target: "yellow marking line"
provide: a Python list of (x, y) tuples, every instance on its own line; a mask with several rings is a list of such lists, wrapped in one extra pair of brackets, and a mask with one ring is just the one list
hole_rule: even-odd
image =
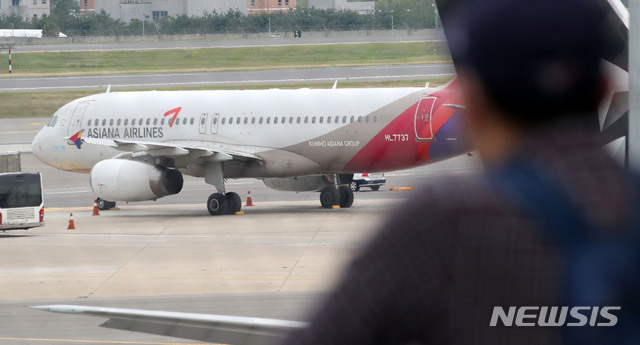
[(90, 206), (86, 207), (73, 207), (65, 208), (59, 207), (49, 208), (45, 208), (45, 212), (76, 212), (87, 211), (91, 211), (93, 210), (93, 206)]
[[(87, 274), (59, 273), (57, 274), (37, 274), (37, 276), (42, 277), (50, 276), (51, 277), (112, 277), (116, 278), (120, 277), (133, 278), (188, 278), (211, 279), (284, 279), (286, 278), (300, 280), (309, 280), (323, 278), (320, 276), (248, 276), (233, 276), (211, 275), (182, 275), (160, 274), (110, 274), (106, 273), (104, 274)], [(33, 276), (29, 274), (9, 274), (7, 275), (15, 277), (20, 276)]]
[(29, 125), (44, 125), (47, 123), (43, 122), (33, 122), (31, 123), (27, 124)]
[(178, 343), (152, 342), (138, 342), (116, 341), (111, 341), (79, 340), (64, 339), (28, 338), (18, 338), (0, 337), (0, 340), (26, 341), (49, 342), (58, 342), (95, 344), (95, 343), (106, 344), (124, 344), (147, 345), (211, 345), (209, 344)]
[(30, 131), (6, 131), (0, 132), (0, 134), (16, 134), (33, 133), (37, 133), (40, 131), (38, 130), (32, 130)]

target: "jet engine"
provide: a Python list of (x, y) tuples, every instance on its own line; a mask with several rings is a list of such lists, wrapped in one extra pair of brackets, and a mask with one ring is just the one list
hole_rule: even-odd
[(105, 200), (114, 201), (140, 201), (155, 200), (162, 197), (179, 193), (183, 186), (183, 179), (182, 175), (178, 170), (157, 166), (150, 165), (142, 162), (120, 159), (109, 159), (98, 162), (92, 169), (90, 175), (91, 188), (97, 196)]
[(297, 192), (312, 191), (318, 191), (330, 184), (326, 177), (323, 175), (317, 175), (313, 176), (308, 176), (284, 178), (272, 178), (264, 179), (263, 181), (266, 186), (272, 189), (282, 191), (293, 191)]

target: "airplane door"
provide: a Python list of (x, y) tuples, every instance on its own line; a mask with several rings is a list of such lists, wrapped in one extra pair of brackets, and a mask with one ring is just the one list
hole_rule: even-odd
[(211, 132), (213, 134), (217, 134), (218, 132), (218, 124), (220, 115), (219, 113), (215, 113), (212, 115)]
[(81, 128), (82, 120), (83, 116), (90, 103), (88, 102), (80, 102), (76, 107), (70, 118), (68, 129), (68, 135), (71, 136), (78, 132), (83, 128)]
[(202, 113), (204, 114), (201, 114), (199, 125), (199, 132), (202, 134), (206, 134), (206, 130), (208, 114), (206, 113)]
[(428, 141), (433, 140), (432, 116), (435, 103), (437, 99), (436, 97), (426, 97), (419, 101), (416, 111), (415, 116), (415, 120), (414, 124), (416, 140), (419, 141)]

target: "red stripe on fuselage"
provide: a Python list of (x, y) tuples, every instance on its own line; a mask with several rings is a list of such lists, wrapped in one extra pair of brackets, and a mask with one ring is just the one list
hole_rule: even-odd
[[(419, 100), (398, 116), (359, 151), (344, 168), (344, 172), (382, 172), (410, 168), (430, 163), (429, 149), (433, 142), (416, 142), (415, 118)], [(433, 134), (436, 139), (438, 130), (448, 121), (456, 111), (451, 108), (442, 105), (447, 104), (462, 104), (460, 94), (454, 82), (445, 89), (434, 92), (427, 97), (437, 97), (431, 116)], [(421, 137), (429, 137), (429, 128), (417, 129)]]

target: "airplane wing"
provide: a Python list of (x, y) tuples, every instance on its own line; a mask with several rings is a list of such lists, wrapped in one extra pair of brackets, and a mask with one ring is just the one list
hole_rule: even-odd
[(263, 159), (255, 155), (226, 147), (224, 148), (213, 147), (209, 145), (205, 147), (186, 145), (153, 142), (137, 141), (132, 141), (116, 139), (83, 138), (84, 143), (92, 145), (97, 145), (108, 146), (123, 151), (123, 154), (116, 158), (130, 158), (143, 155), (149, 155), (153, 157), (175, 157), (191, 155), (194, 159), (205, 158), (208, 160), (220, 161), (241, 160), (245, 161), (250, 160), (261, 160)]
[(227, 316), (217, 315), (145, 310), (66, 305), (47, 305), (45, 306), (36, 306), (31, 308), (52, 312), (70, 314), (76, 314), (108, 318), (100, 327), (132, 331), (207, 342), (236, 345), (259, 345), (272, 343), (279, 340), (290, 331), (307, 327), (307, 323), (301, 322), (259, 318)]

